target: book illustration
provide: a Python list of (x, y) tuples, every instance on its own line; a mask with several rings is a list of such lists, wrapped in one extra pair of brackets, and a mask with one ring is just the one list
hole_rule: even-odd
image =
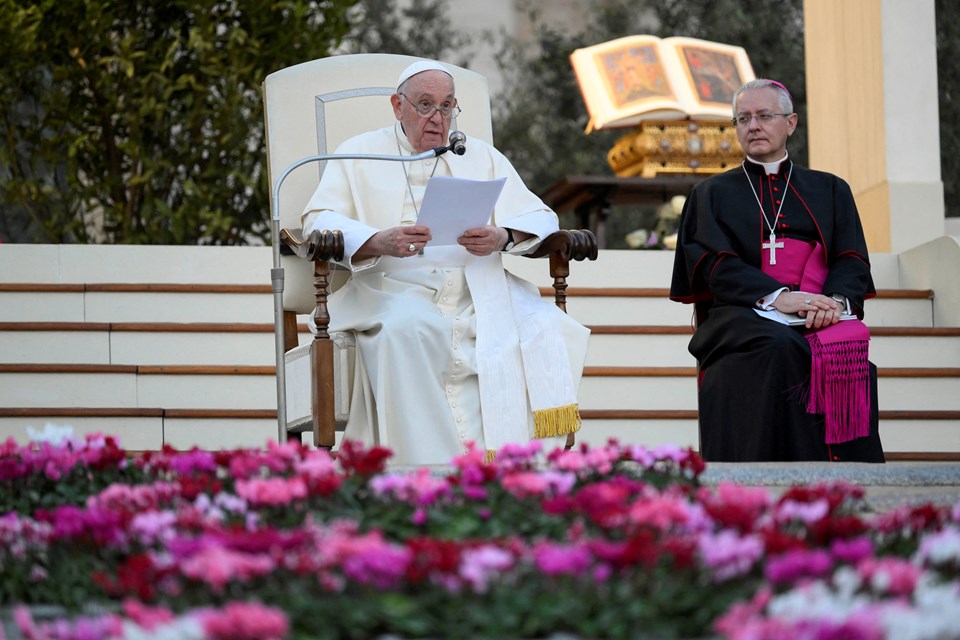
[(647, 35), (635, 35), (575, 50), (570, 57), (590, 118), (588, 130), (632, 126), (647, 120), (667, 120), (690, 119), (718, 122), (731, 119), (733, 94), (744, 83), (755, 78), (745, 50), (741, 47), (682, 37), (659, 38)]
[(734, 56), (729, 53), (691, 45), (682, 45), (678, 47), (690, 81), (700, 102), (717, 104), (725, 106), (731, 105), (736, 90), (745, 82), (740, 76)]
[(663, 65), (654, 46), (648, 44), (644, 45), (629, 46), (606, 53), (599, 54), (604, 71), (603, 75), (612, 99), (616, 106), (620, 108), (655, 97), (662, 97), (670, 99), (676, 99), (664, 72)]

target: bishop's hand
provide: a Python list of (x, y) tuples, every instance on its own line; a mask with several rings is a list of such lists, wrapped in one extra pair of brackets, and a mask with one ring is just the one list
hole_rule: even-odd
[(782, 292), (773, 303), (774, 308), (784, 313), (795, 313), (806, 319), (805, 327), (817, 329), (838, 323), (844, 308), (839, 302), (828, 296), (803, 292)]

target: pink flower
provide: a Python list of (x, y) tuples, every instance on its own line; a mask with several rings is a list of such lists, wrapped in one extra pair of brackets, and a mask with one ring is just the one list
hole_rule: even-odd
[(269, 556), (243, 553), (217, 546), (210, 546), (183, 560), (179, 564), (180, 572), (186, 577), (209, 584), (219, 593), (228, 582), (235, 580), (245, 581), (253, 577), (269, 574), (276, 567), (275, 563)]
[(639, 499), (630, 506), (628, 514), (628, 519), (632, 524), (651, 527), (663, 532), (667, 532), (675, 528), (687, 529), (689, 525), (705, 519), (701, 511), (698, 516), (688, 502), (679, 496), (667, 494), (655, 494), (649, 497)]
[[(89, 617), (79, 617), (72, 620), (55, 620), (51, 622), (35, 622), (29, 610), (21, 605), (14, 608), (13, 616), (14, 622), (22, 636), (30, 640), (104, 640), (110, 638), (120, 638), (123, 634), (122, 620), (117, 616), (111, 614)], [(2, 628), (0, 628), (0, 638), (2, 638)]]
[(450, 495), (450, 483), (444, 478), (433, 475), (427, 467), (421, 467), (411, 474), (381, 474), (371, 479), (370, 488), (377, 494), (383, 496), (389, 496), (421, 506), (427, 506), (432, 504), (442, 497)]
[(813, 578), (820, 577), (828, 573), (833, 568), (833, 561), (827, 552), (820, 550), (791, 550), (781, 555), (769, 559), (765, 569), (765, 575), (768, 580), (775, 584), (793, 583), (803, 578)]
[(830, 510), (830, 503), (825, 499), (818, 499), (811, 502), (800, 502), (792, 500), (784, 500), (776, 508), (776, 518), (778, 522), (788, 522), (792, 520), (799, 520), (809, 525), (821, 520), (829, 514)]
[(114, 511), (120, 513), (133, 513), (156, 508), (161, 504), (169, 502), (178, 492), (176, 485), (164, 482), (157, 482), (152, 484), (131, 486), (123, 484), (112, 484), (98, 494), (87, 499), (86, 505), (89, 510), (94, 508)]
[(565, 473), (550, 471), (540, 472), (521, 472), (511, 473), (502, 478), (501, 483), (504, 489), (516, 497), (542, 497), (568, 494), (576, 482), (576, 476), (571, 473)]
[(869, 583), (874, 590), (881, 593), (888, 593), (895, 596), (908, 596), (912, 595), (920, 576), (921, 570), (909, 561), (895, 557), (886, 557), (882, 558), (866, 558), (857, 566), (857, 570), (865, 583)]
[(461, 556), (461, 562), (458, 575), (477, 592), (482, 593), (487, 590), (490, 580), (499, 574), (512, 568), (515, 561), (513, 555), (509, 552), (493, 545), (488, 544), (471, 549), (464, 550)]
[(281, 506), (286, 505), (296, 499), (307, 497), (307, 488), (303, 478), (299, 477), (286, 478), (282, 477), (272, 477), (270, 478), (258, 478), (247, 480), (238, 480), (235, 486), (237, 495), (247, 500), (250, 504), (260, 506)]
[(130, 531), (137, 536), (141, 543), (148, 546), (157, 541), (173, 537), (176, 533), (175, 527), (177, 520), (176, 513), (165, 511), (148, 511), (134, 516), (130, 524)]
[(536, 458), (542, 449), (543, 443), (538, 440), (531, 440), (526, 443), (510, 443), (506, 444), (499, 449), (496, 454), (496, 465), (502, 470), (511, 470), (521, 468), (528, 468)]
[(152, 607), (142, 603), (140, 601), (128, 598), (123, 601), (123, 612), (128, 618), (147, 631), (151, 631), (173, 620), (175, 616), (170, 610), (162, 606)]
[(769, 492), (762, 488), (745, 487), (727, 482), (720, 482), (712, 492), (707, 488), (700, 489), (697, 495), (706, 512), (717, 522), (724, 527), (731, 527), (743, 531), (751, 531), (757, 528), (763, 515), (769, 507), (771, 502)]
[(713, 576), (716, 581), (722, 581), (748, 573), (756, 562), (762, 557), (764, 550), (764, 544), (761, 536), (750, 534), (742, 537), (734, 531), (729, 529), (721, 531), (715, 535), (707, 533), (701, 536), (698, 541), (698, 549), (704, 564), (713, 571)]
[(283, 611), (255, 602), (231, 602), (220, 610), (205, 610), (200, 614), (201, 624), (209, 638), (228, 640), (272, 640), (284, 638), (288, 634), (289, 624)]
[(319, 480), (338, 475), (338, 470), (335, 461), (327, 451), (320, 449), (308, 451), (303, 460), (297, 462), (294, 466), (296, 472), (312, 480)]
[(587, 466), (587, 462), (583, 452), (576, 450), (558, 450), (551, 454), (550, 459), (553, 465), (557, 470), (564, 471), (576, 472), (584, 470)]

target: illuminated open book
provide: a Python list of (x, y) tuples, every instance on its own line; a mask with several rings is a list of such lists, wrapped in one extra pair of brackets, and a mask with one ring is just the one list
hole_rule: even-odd
[(635, 35), (576, 50), (569, 56), (591, 119), (587, 130), (632, 126), (644, 120), (669, 120), (689, 118), (705, 121), (729, 121), (732, 115), (731, 104), (734, 92), (745, 82), (756, 79), (745, 50), (741, 47), (682, 37), (660, 38), (648, 35)]

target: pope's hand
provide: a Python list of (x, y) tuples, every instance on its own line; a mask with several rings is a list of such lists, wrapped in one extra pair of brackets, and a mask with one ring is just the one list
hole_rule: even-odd
[(458, 243), (464, 247), (469, 253), (479, 256), (485, 256), (500, 251), (508, 241), (508, 235), (506, 229), (496, 226), (486, 225), (486, 226), (469, 229), (465, 231), (463, 235), (458, 238)]
[(421, 225), (408, 225), (394, 227), (382, 230), (371, 236), (357, 252), (353, 259), (363, 259), (376, 256), (410, 257), (417, 254), (432, 238), (429, 227)]

